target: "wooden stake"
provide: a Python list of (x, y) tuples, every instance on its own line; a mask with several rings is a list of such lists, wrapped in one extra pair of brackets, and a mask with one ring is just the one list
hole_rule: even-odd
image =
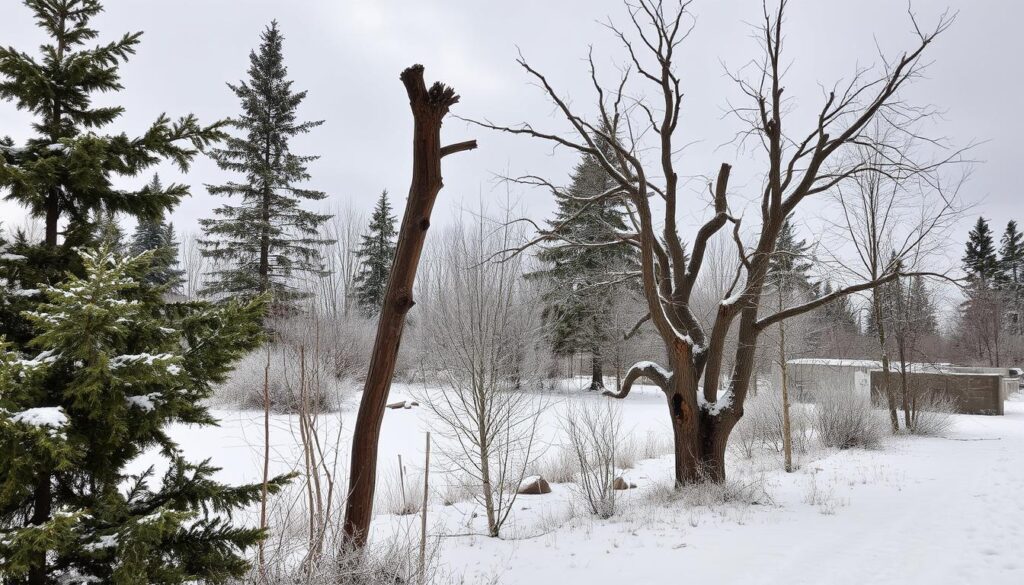
[(425, 585), (426, 581), (426, 561), (425, 557), (426, 553), (427, 527), (427, 514), (429, 494), (430, 449), (430, 432), (426, 432), (426, 437), (424, 479), (424, 486), (423, 499), (421, 507), (421, 532), (420, 553), (419, 572), (421, 585)]

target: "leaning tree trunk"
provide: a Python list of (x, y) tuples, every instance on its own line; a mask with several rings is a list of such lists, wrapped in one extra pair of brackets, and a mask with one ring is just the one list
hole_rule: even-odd
[(413, 286), (434, 203), (442, 185), (441, 158), (448, 154), (476, 148), (475, 140), (441, 147), (440, 130), (444, 117), (459, 98), (451, 88), (437, 81), (427, 90), (423, 78), (423, 65), (415, 65), (403, 71), (400, 77), (407, 91), (414, 120), (413, 153), (413, 170), (410, 190), (399, 234), (397, 248), (377, 327), (377, 332), (354, 430), (351, 456), (348, 497), (346, 501), (344, 528), (346, 541), (359, 548), (365, 545), (371, 518), (375, 486), (378, 443), (383, 416), (400, 344), (406, 313), (413, 307)]

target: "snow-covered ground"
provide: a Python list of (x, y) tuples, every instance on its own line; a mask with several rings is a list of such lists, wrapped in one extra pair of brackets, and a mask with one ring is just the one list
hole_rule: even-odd
[[(589, 585), (632, 583), (673, 583), (711, 579), (720, 584), (975, 584), (1024, 584), (1024, 400), (1019, 394), (1007, 403), (1005, 417), (957, 416), (954, 428), (945, 438), (900, 437), (888, 440), (881, 450), (819, 450), (801, 455), (797, 472), (785, 474), (773, 453), (750, 460), (729, 456), (732, 502), (696, 494), (672, 495), (670, 456), (641, 461), (625, 475), (640, 487), (620, 493), (619, 513), (608, 521), (589, 517), (569, 485), (554, 485), (552, 494), (519, 497), (504, 539), (487, 538), (482, 512), (471, 501), (445, 505), (447, 482), (436, 454), (431, 476), (430, 533), (440, 537), (439, 562), (449, 573), (463, 574), (466, 583), (485, 582), (497, 576), (500, 583), (585, 583)], [(223, 425), (215, 429), (174, 428), (172, 434), (192, 458), (209, 458), (224, 468), (221, 477), (230, 482), (259, 481), (261, 466), (262, 412), (216, 411)], [(424, 433), (431, 425), (426, 409), (388, 410), (383, 425), (379, 472), (383, 482), (394, 476), (399, 454), (413, 471), (422, 466)], [(623, 429), (639, 442), (669, 438), (664, 401), (659, 392), (645, 387), (621, 402)], [(271, 426), (275, 468), (283, 472), (299, 460), (293, 418), (274, 415)], [(547, 401), (541, 432), (544, 441), (556, 440), (558, 414), (569, 400), (607, 400), (593, 394), (563, 392), (537, 397)], [(347, 436), (355, 414), (353, 407), (340, 414), (325, 415), (323, 437), (340, 440), (340, 469), (347, 467)], [(416, 529), (418, 518), (381, 515), (375, 519), (376, 535), (398, 528)], [(409, 397), (416, 389), (395, 387), (393, 398)]]

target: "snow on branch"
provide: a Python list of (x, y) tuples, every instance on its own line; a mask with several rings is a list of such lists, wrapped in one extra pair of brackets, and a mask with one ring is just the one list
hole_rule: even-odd
[(635, 381), (641, 377), (645, 377), (664, 391), (668, 391), (671, 384), (672, 373), (656, 363), (649, 361), (640, 361), (631, 366), (624, 377), (620, 391), (605, 390), (603, 393), (604, 396), (620, 399), (625, 398), (630, 392)]

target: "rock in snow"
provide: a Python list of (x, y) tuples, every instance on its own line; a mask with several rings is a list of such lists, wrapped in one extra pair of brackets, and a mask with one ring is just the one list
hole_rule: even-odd
[(614, 478), (612, 486), (614, 490), (624, 490), (633, 489), (637, 487), (637, 485), (626, 481), (621, 476)]
[(551, 493), (551, 488), (548, 482), (541, 476), (533, 476), (525, 479), (518, 490), (518, 494), (525, 495), (538, 495)]

